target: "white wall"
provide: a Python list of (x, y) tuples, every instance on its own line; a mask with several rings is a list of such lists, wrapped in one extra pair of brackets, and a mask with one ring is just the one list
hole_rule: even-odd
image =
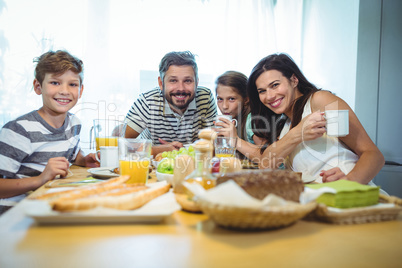
[(358, 24), (359, 0), (312, 0), (310, 1), (304, 1), (304, 27), (305, 31), (302, 34), (302, 68), (304, 73), (309, 80), (317, 86), (323, 89), (331, 91), (343, 99), (354, 109), (355, 99), (356, 67), (358, 30)]

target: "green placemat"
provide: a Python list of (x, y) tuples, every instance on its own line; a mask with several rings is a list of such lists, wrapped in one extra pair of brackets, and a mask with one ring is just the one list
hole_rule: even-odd
[(59, 187), (70, 187), (81, 186), (96, 183), (103, 181), (104, 180), (93, 178), (95, 177), (88, 177), (86, 178), (78, 181), (70, 182), (61, 182), (56, 186)]
[(379, 199), (379, 191), (380, 187), (374, 186), (364, 185), (353, 181), (343, 180), (339, 180), (337, 181), (319, 184), (310, 184), (305, 186), (314, 189), (318, 189), (324, 187), (329, 187), (334, 189), (338, 192), (336, 194), (330, 193), (325, 193), (318, 197), (316, 201), (324, 204), (331, 207), (342, 208), (347, 208), (368, 206), (377, 204)]

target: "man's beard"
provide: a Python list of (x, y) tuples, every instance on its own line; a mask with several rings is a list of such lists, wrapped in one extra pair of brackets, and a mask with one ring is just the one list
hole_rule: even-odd
[[(187, 109), (187, 108), (191, 102), (195, 97), (195, 93), (191, 98), (191, 95), (190, 93), (179, 92), (179, 93), (172, 94), (172, 95), (164, 93), (165, 98), (168, 103), (172, 106), (178, 110), (182, 110), (180, 111)], [(176, 99), (176, 102), (173, 101), (173, 97), (171, 97), (175, 95), (183, 95), (190, 96), (190, 98), (188, 100), (178, 101)]]

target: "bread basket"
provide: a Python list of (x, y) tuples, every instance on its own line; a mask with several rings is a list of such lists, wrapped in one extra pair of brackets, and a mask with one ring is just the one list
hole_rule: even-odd
[(313, 202), (304, 205), (292, 202), (291, 204), (284, 206), (273, 206), (262, 209), (255, 209), (221, 205), (209, 202), (203, 199), (197, 199), (196, 202), (203, 212), (207, 215), (217, 224), (223, 227), (236, 229), (251, 230), (257, 230), (277, 228), (284, 227), (292, 224), (302, 218), (316, 208), (317, 203)]

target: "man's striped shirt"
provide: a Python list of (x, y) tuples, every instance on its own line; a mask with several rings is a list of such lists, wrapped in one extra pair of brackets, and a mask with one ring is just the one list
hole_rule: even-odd
[(212, 127), (217, 114), (216, 103), (210, 90), (204, 87), (198, 87), (196, 93), (194, 100), (190, 103), (187, 109), (183, 114), (179, 115), (171, 110), (160, 89), (156, 88), (140, 95), (131, 108), (126, 117), (127, 125), (140, 134), (141, 138), (151, 139), (154, 145), (160, 145), (158, 137), (168, 142), (178, 141), (184, 144), (191, 143), (198, 139), (198, 131), (204, 128)]

